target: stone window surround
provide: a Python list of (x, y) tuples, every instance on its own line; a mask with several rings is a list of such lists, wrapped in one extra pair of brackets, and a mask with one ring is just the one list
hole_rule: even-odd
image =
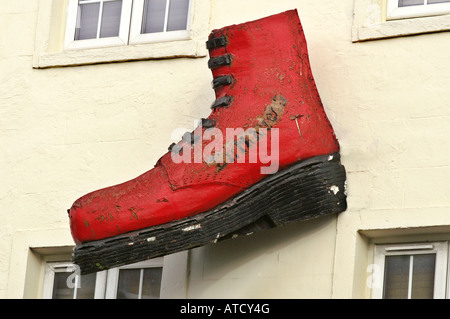
[(354, 0), (354, 13), (352, 31), (352, 42), (358, 42), (397, 37), (413, 35), (435, 32), (450, 31), (450, 14), (439, 15), (405, 19), (393, 20), (387, 20), (387, 0)]
[(182, 57), (199, 58), (207, 56), (205, 44), (208, 34), (209, 26), (210, 4), (209, 0), (193, 0), (192, 9), (190, 37), (184, 40), (158, 42), (96, 48), (90, 48), (75, 50), (64, 50), (64, 37), (66, 28), (68, 0), (39, 0), (39, 7), (35, 43), (35, 50), (33, 58), (33, 68), (37, 69), (42, 68), (83, 65), (102, 63), (154, 59)]

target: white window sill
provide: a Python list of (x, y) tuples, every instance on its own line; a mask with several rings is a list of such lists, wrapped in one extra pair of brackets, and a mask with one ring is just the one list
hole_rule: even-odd
[(188, 38), (174, 40), (169, 38), (165, 41), (158, 42), (138, 43), (127, 45), (122, 44), (92, 48), (64, 49), (64, 33), (68, 0), (39, 0), (39, 9), (35, 51), (33, 59), (33, 68), (37, 69), (44, 68), (93, 64), (167, 58), (187, 57), (194, 58), (206, 57), (208, 53), (205, 43), (208, 36), (210, 7), (209, 0), (193, 0), (193, 17)]
[(437, 32), (450, 31), (450, 14), (394, 20), (386, 20), (386, 10), (384, 0), (360, 0), (355, 2), (354, 7), (354, 19), (352, 29), (352, 42), (358, 42), (405, 36)]
[(102, 63), (130, 61), (152, 59), (184, 57), (205, 57), (207, 53), (204, 43), (198, 43), (192, 40), (185, 40), (183, 41), (176, 41), (146, 44), (142, 44), (118, 46), (73, 50), (66, 50), (61, 52), (51, 53), (43, 53), (35, 54), (33, 64), (33, 68), (44, 68), (64, 66), (71, 66)]

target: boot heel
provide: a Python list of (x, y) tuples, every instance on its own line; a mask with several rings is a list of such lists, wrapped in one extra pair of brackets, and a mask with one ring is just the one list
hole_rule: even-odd
[(272, 228), (296, 221), (306, 220), (326, 215), (337, 214), (346, 210), (347, 206), (346, 195), (346, 172), (344, 166), (340, 164), (340, 153), (314, 157), (298, 163), (261, 181), (234, 199), (235, 204), (239, 211), (239, 217), (236, 216), (244, 226), (238, 229), (229, 229), (230, 233), (219, 240), (237, 237), (243, 235), (248, 235), (260, 230)]
[(271, 208), (268, 215), (274, 224), (278, 226), (297, 220), (305, 220), (322, 216), (339, 213), (346, 210), (347, 206), (346, 195), (346, 175), (345, 168), (340, 163), (340, 155), (337, 153), (332, 155), (316, 157), (301, 163), (290, 168), (289, 176), (277, 181), (277, 185), (271, 192)]

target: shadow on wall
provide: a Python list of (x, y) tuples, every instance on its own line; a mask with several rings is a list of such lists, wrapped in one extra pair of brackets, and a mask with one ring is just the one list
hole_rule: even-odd
[[(189, 293), (195, 293), (196, 289), (201, 289), (201, 293), (208, 294), (208, 287), (215, 285), (224, 285), (235, 291), (227, 291), (225, 294), (238, 298), (247, 295), (251, 296), (273, 294), (273, 293), (265, 291), (254, 292), (255, 286), (263, 285), (263, 281), (272, 277), (275, 281), (284, 278), (297, 278), (308, 275), (311, 281), (316, 276), (331, 276), (334, 254), (337, 217), (332, 215), (306, 221), (294, 222), (284, 226), (258, 232), (249, 236), (242, 236), (191, 250), (190, 259)], [(226, 283), (231, 280), (232, 286)], [(279, 296), (284, 293), (279, 291)], [(202, 298), (211, 296), (203, 295)], [(201, 287), (195, 287), (199, 283)], [(251, 280), (252, 276), (256, 280)]]

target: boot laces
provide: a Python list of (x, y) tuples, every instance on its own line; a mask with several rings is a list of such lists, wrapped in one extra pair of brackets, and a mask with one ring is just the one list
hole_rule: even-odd
[[(230, 66), (233, 61), (233, 55), (228, 53), (220, 56), (213, 57), (208, 60), (208, 66), (211, 70), (225, 66)], [(213, 89), (215, 90), (225, 86), (233, 85), (236, 81), (233, 75), (222, 75), (214, 78), (211, 84)], [(209, 51), (222, 47), (226, 47), (228, 43), (228, 39), (223, 35), (222, 36), (210, 38), (206, 43), (206, 46)], [(225, 95), (213, 101), (211, 108), (213, 112), (219, 108), (228, 107), (232, 104), (234, 97), (229, 95)], [(193, 145), (200, 139), (192, 132), (187, 132), (182, 135), (182, 140), (192, 145)], [(202, 118), (198, 124), (207, 129), (216, 126), (216, 121), (212, 119)], [(177, 143), (172, 143), (167, 150), (179, 153), (181, 147), (176, 147)]]

